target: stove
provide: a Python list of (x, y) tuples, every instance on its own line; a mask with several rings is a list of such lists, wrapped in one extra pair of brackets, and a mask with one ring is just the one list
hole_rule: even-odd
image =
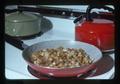
[[(48, 22), (47, 24), (45, 23), (42, 24), (44, 32), (43, 34), (34, 38), (25, 40), (22, 40), (25, 44), (29, 46), (36, 43), (44, 41), (57, 40), (75, 40), (75, 26), (72, 19), (57, 18), (53, 17), (44, 16), (45, 20), (46, 18)], [(37, 79), (35, 80), (39, 79), (42, 79), (42, 77), (40, 78), (40, 77), (38, 78), (30, 73), (31, 68), (28, 68), (28, 64), (26, 63), (22, 57), (22, 51), (19, 49), (13, 46), (6, 42), (5, 43), (5, 77), (8, 79)], [(101, 65), (104, 66), (104, 70), (107, 70), (108, 71), (102, 71), (102, 70), (98, 72), (97, 71), (97, 75), (89, 76), (84, 79), (110, 79), (114, 77), (115, 76), (113, 76), (115, 72), (114, 59), (114, 53), (112, 54), (110, 54), (106, 56), (102, 56), (104, 57), (104, 62), (102, 62), (98, 63), (99, 68)], [(106, 65), (108, 68), (106, 69)]]

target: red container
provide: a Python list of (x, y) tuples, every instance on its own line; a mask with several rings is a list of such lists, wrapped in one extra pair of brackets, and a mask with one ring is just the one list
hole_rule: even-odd
[[(115, 35), (114, 30), (115, 32), (114, 27), (114, 22), (112, 20), (102, 19), (95, 19), (95, 18), (91, 20), (87, 18), (86, 19), (84, 18), (86, 20), (82, 20), (82, 22), (77, 22), (75, 29), (75, 40), (84, 42), (92, 44), (96, 46), (102, 50), (103, 52), (111, 50), (115, 49), (114, 48), (114, 33)], [(87, 17), (89, 17), (88, 15)], [(90, 13), (90, 10), (89, 11)]]

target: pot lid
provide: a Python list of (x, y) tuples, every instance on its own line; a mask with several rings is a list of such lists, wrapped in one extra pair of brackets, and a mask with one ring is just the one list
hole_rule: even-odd
[(5, 19), (7, 21), (14, 22), (18, 22), (31, 21), (39, 19), (38, 18), (38, 17), (32, 14), (25, 12), (15, 12), (13, 13), (12, 13), (6, 16)]

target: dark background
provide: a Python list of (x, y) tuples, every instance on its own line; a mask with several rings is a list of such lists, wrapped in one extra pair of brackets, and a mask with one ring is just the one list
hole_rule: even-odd
[[(32, 84), (53, 83), (53, 82), (60, 83), (60, 84), (67, 83), (67, 84), (70, 83), (74, 84), (75, 82), (79, 82), (80, 84), (84, 83), (82, 84), (107, 84), (105, 83), (110, 84), (112, 84), (116, 82), (119, 78), (119, 74), (120, 70), (119, 71), (120, 63), (119, 65), (120, 60), (119, 62), (120, 45), (119, 47), (120, 42), (118, 38), (119, 38), (119, 31), (120, 33), (119, 25), (120, 19), (119, 21), (120, 17), (120, 13), (119, 13), (120, 8), (118, 3), (117, 0), (6, 0), (1, 2), (2, 4), (0, 8), (0, 24), (1, 22), (0, 29), (0, 51), (1, 53), (0, 58), (1, 56), (0, 60), (1, 64), (0, 62), (0, 81), (1, 79), (0, 83), (3, 84), (3, 83), (8, 84)], [(76, 5), (87, 4), (85, 5), (92, 4), (99, 4), (114, 5), (115, 9), (115, 27), (116, 25), (115, 34), (115, 43), (116, 41), (115, 46), (116, 44), (115, 49), (115, 64), (116, 62), (115, 69), (115, 78), (112, 80), (78, 80), (80, 81), (76, 80), (75, 81), (73, 80), (65, 80), (61, 81), (57, 80), (51, 81), (53, 80), (47, 80), (43, 81), (45, 80), (40, 81), (30, 80), (9, 80), (5, 79), (4, 62), (5, 59), (4, 58), (5, 55), (4, 50), (5, 50), (4, 47), (4, 7), (7, 5), (19, 5), (17, 4), (25, 5), (36, 4), (43, 5), (41, 4), (48, 5), (70, 5), (68, 4), (72, 5)]]

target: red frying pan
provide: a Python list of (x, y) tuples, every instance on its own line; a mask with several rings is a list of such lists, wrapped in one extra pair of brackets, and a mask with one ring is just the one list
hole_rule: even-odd
[[(58, 40), (46, 41), (37, 43), (30, 46), (25, 45), (22, 41), (18, 39), (12, 38), (10, 36), (6, 35), (5, 38), (6, 41), (18, 48), (22, 50), (23, 50), (22, 57), (23, 55), (23, 58), (28, 64), (31, 68), (39, 72), (50, 76), (59, 77), (65, 77), (80, 76), (80, 75), (85, 73), (90, 70), (95, 68), (95, 63), (101, 59), (102, 58), (102, 54), (100, 50), (96, 47), (93, 45), (87, 43), (75, 41), (65, 40)], [(88, 55), (90, 55), (90, 58), (94, 59), (93, 63), (91, 64), (79, 67), (69, 68), (55, 68), (49, 67), (39, 66), (32, 63), (30, 57), (33, 52), (43, 49), (50, 48), (57, 48), (61, 46), (63, 46), (65, 48), (81, 48), (85, 50)]]

